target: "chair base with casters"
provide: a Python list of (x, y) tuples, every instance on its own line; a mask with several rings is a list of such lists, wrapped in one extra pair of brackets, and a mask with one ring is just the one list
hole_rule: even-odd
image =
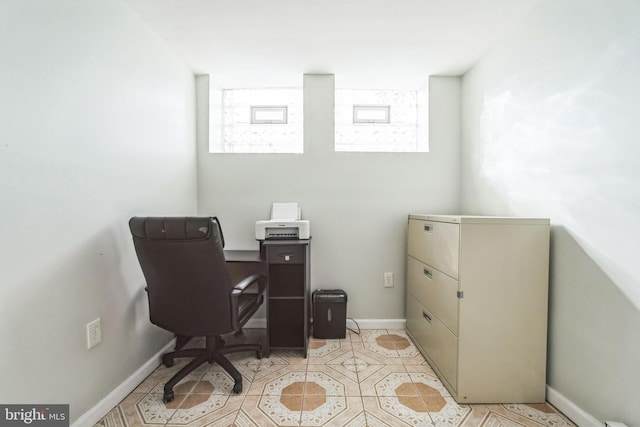
[(248, 351), (255, 351), (257, 359), (261, 359), (263, 354), (262, 346), (259, 344), (243, 344), (225, 345), (224, 340), (218, 336), (212, 336), (206, 337), (206, 348), (198, 348), (180, 349), (189, 341), (190, 337), (177, 336), (176, 350), (162, 355), (162, 362), (165, 367), (172, 367), (176, 358), (188, 357), (195, 358), (184, 367), (165, 384), (163, 400), (166, 404), (174, 399), (173, 387), (187, 375), (206, 362), (210, 364), (217, 362), (234, 380), (233, 392), (237, 394), (242, 393), (242, 377), (239, 372), (224, 355), (232, 353)]
[[(165, 354), (162, 359), (164, 366), (171, 367), (177, 357), (194, 358), (165, 384), (163, 401), (170, 402), (174, 397), (173, 387), (201, 364), (217, 362), (234, 380), (233, 392), (238, 393), (242, 392), (242, 376), (224, 354), (243, 351), (255, 351), (258, 358), (262, 357), (262, 347), (258, 344), (226, 345), (221, 337), (231, 333), (239, 334), (245, 324), (256, 312), (264, 301), (267, 288), (267, 277), (261, 273), (254, 273), (236, 283), (232, 277), (226, 262), (224, 251), (224, 240), (219, 222), (216, 217), (132, 217), (129, 223), (137, 256), (146, 281), (150, 321), (157, 326), (173, 333), (178, 337), (175, 351)], [(206, 337), (206, 348), (183, 348), (192, 337)]]

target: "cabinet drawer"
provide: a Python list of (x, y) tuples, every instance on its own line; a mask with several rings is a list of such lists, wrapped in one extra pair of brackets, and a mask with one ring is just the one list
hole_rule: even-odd
[(458, 280), (458, 271), (460, 228), (459, 224), (434, 221), (429, 221), (414, 219), (410, 219), (408, 227), (408, 254), (413, 257), (427, 264)]
[(437, 318), (423, 307), (411, 294), (407, 294), (406, 308), (407, 312), (407, 329), (410, 331), (424, 351), (429, 357), (451, 388), (455, 391), (457, 387), (458, 340)]
[(407, 266), (408, 292), (412, 294), (418, 301), (422, 305), (439, 319), (454, 335), (458, 336), (458, 304), (459, 300), (457, 296), (458, 286), (458, 281), (435, 269), (411, 257), (408, 257)]
[(272, 246), (268, 247), (268, 263), (273, 264), (304, 264), (305, 260), (305, 246), (301, 245), (284, 245), (282, 246)]

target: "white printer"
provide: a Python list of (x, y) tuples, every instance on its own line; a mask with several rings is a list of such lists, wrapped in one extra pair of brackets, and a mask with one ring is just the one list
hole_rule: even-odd
[(310, 222), (307, 220), (301, 220), (300, 217), (301, 210), (297, 203), (273, 203), (271, 211), (271, 219), (256, 221), (255, 226), (255, 230), (256, 240), (287, 239), (310, 239)]

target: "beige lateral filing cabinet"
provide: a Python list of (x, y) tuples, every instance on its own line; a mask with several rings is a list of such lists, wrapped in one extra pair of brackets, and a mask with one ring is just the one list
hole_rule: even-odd
[(547, 331), (549, 242), (549, 220), (537, 218), (513, 218), (412, 214), (408, 220), (407, 292), (406, 301), (407, 331), (458, 403), (540, 403), (545, 401)]

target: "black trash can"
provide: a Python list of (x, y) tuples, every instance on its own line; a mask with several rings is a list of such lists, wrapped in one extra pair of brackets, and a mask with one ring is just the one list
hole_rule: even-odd
[(313, 309), (313, 337), (325, 339), (340, 339), (346, 337), (346, 313), (347, 295), (345, 291), (340, 289), (328, 290), (319, 289), (314, 291), (312, 295)]

